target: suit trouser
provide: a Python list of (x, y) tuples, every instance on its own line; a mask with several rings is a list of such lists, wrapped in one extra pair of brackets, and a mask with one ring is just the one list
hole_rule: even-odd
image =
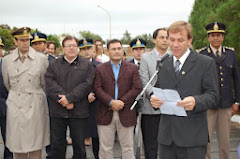
[[(0, 122), (1, 132), (4, 143), (5, 143), (6, 139), (6, 117), (0, 117)], [(13, 155), (5, 145), (4, 148), (4, 159), (13, 159)], [(1, 159), (1, 155), (0, 157)]]
[(133, 145), (133, 134), (134, 126), (126, 127), (123, 126), (120, 121), (118, 112), (114, 111), (113, 113), (113, 117), (111, 123), (108, 125), (98, 125), (98, 131), (100, 147), (99, 154), (99, 158), (102, 159), (113, 159), (113, 148), (114, 144), (115, 132), (117, 131), (119, 141), (121, 146), (122, 152), (122, 159), (135, 159)]
[(145, 159), (157, 159), (158, 145), (158, 133), (160, 118), (160, 114), (154, 115), (150, 115), (142, 114), (141, 126), (143, 138), (144, 149)]
[(210, 142), (208, 145), (206, 157), (206, 159), (210, 159), (211, 157), (211, 149), (213, 132), (216, 130), (217, 134), (217, 138), (219, 147), (219, 159), (228, 159), (230, 158), (230, 154), (229, 150), (230, 145), (229, 141), (230, 137), (231, 123), (230, 118), (231, 120), (231, 108), (223, 108), (219, 109), (209, 109), (207, 113), (208, 122), (208, 126), (209, 132)]
[(172, 144), (168, 146), (160, 144), (159, 147), (160, 152), (160, 156), (159, 159), (204, 159), (205, 157), (207, 146), (193, 147), (180, 147), (172, 143)]
[(73, 155), (72, 159), (86, 159), (86, 153), (84, 141), (85, 141), (87, 125), (87, 118), (52, 118), (51, 121), (52, 140), (51, 147), (52, 147), (51, 151), (52, 155), (52, 159), (65, 159), (66, 157), (66, 144), (67, 146), (66, 139), (66, 134), (67, 126), (69, 126), (70, 130), (70, 135), (72, 139)]
[(14, 159), (41, 159), (41, 150), (36, 150), (38, 151), (34, 151), (26, 153), (14, 153)]

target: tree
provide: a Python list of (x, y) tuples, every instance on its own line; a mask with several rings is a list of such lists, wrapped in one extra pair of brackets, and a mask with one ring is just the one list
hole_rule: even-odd
[(11, 34), (12, 31), (6, 27), (2, 28), (1, 27), (0, 25), (0, 36), (2, 36), (5, 40), (5, 46), (2, 48), (6, 51), (8, 51), (10, 47), (16, 45), (14, 43), (14, 39), (12, 35)]
[(130, 43), (132, 38), (131, 37), (130, 33), (126, 30), (124, 34), (123, 33), (123, 37), (119, 40), (123, 43), (121, 44), (129, 44)]
[(55, 42), (57, 48), (59, 48), (61, 46), (59, 38), (57, 35), (49, 34), (51, 35), (48, 35), (47, 39), (48, 41), (52, 41)]
[(81, 38), (89, 38), (93, 39), (93, 41), (97, 40), (98, 39), (102, 41), (103, 41), (101, 37), (100, 36), (89, 31), (80, 31), (79, 34)]
[[(240, 52), (240, 44), (239, 46), (240, 40), (240, 27), (239, 23), (240, 19), (240, 1), (230, 0), (195, 0), (192, 13), (191, 14), (189, 22), (192, 24), (193, 28), (193, 44), (194, 48), (200, 48), (208, 45), (209, 43), (207, 39), (207, 34), (205, 28), (205, 26), (209, 23), (216, 21), (221, 22), (225, 24), (227, 28), (226, 31), (225, 39), (223, 45), (234, 47), (236, 51), (236, 54)], [(239, 61), (240, 59), (240, 55), (238, 54), (237, 54), (238, 58)]]

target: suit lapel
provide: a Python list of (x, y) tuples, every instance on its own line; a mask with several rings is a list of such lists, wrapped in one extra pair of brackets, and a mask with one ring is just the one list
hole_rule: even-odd
[(192, 50), (184, 63), (183, 67), (182, 68), (179, 73), (176, 84), (182, 80), (194, 66), (194, 63), (197, 58), (195, 53), (194, 53)]
[(168, 71), (171, 77), (174, 81), (176, 80), (176, 76), (175, 71), (173, 65), (173, 55), (171, 58), (167, 59), (166, 63), (163, 64), (166, 65), (162, 67), (166, 67), (167, 71)]
[(126, 66), (124, 61), (122, 61), (122, 62), (119, 73), (118, 77), (118, 81), (120, 79), (126, 70)]
[(112, 68), (110, 61), (105, 64), (105, 68), (106, 72), (108, 72), (111, 77), (115, 80), (115, 79)]

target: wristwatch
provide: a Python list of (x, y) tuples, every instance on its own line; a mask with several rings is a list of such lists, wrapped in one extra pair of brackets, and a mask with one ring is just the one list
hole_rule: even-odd
[(237, 102), (233, 103), (239, 106), (240, 104), (239, 102)]

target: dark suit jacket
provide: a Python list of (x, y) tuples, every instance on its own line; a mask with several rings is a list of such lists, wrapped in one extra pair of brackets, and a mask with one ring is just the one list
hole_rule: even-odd
[[(209, 46), (200, 51), (200, 54), (203, 54), (211, 57), (215, 59), (216, 61), (216, 66), (218, 74), (219, 83), (218, 84), (220, 91), (221, 99), (218, 105), (216, 106), (219, 108), (230, 108), (234, 102), (240, 102), (240, 76), (238, 67), (238, 63), (236, 57), (236, 55), (234, 51), (224, 46), (222, 47), (222, 51), (221, 60), (219, 63), (216, 59), (216, 57)], [(235, 96), (233, 96), (233, 88), (234, 90)]]
[(121, 65), (120, 70), (117, 81), (115, 81), (114, 75), (112, 69), (111, 63), (109, 62), (98, 65), (96, 69), (95, 75), (94, 88), (96, 95), (100, 102), (97, 114), (97, 124), (102, 125), (107, 125), (111, 122), (113, 115), (113, 111), (109, 108), (109, 103), (115, 96), (115, 82), (119, 83), (118, 84), (118, 99), (124, 101), (125, 105), (123, 109), (119, 111), (119, 115), (121, 124), (126, 127), (132, 126), (136, 124), (136, 110), (129, 110), (134, 101), (136, 97), (141, 91), (142, 87), (141, 88), (141, 83), (137, 67), (133, 64), (128, 62), (123, 61)]
[(2, 70), (2, 62), (1, 60), (3, 59), (0, 59), (0, 117), (6, 117), (6, 101), (8, 94), (7, 90), (4, 85), (3, 81)]
[(169, 145), (173, 142), (180, 147), (187, 147), (206, 146), (208, 142), (208, 136), (207, 113), (207, 109), (214, 107), (217, 103), (219, 99), (219, 93), (217, 83), (217, 75), (215, 61), (211, 58), (196, 53), (191, 51), (182, 68), (179, 74), (178, 78), (176, 77), (173, 64), (173, 58), (172, 56), (167, 59), (163, 62), (163, 66), (160, 70), (158, 76), (158, 80), (155, 86), (165, 89), (173, 89), (177, 90), (180, 95), (181, 99), (183, 99), (188, 96), (192, 96), (195, 98), (196, 104), (195, 108), (191, 111), (187, 111), (187, 117), (178, 117), (180, 116), (162, 114), (161, 117), (159, 129), (159, 137), (158, 137), (160, 144)]

